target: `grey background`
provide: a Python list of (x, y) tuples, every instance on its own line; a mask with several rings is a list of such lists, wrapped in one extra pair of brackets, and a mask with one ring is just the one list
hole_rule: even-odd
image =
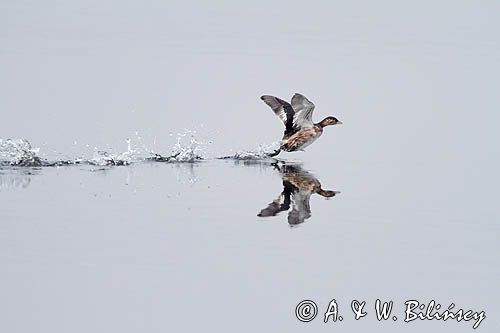
[[(284, 215), (264, 220), (255, 215), (282, 191), (281, 180), (275, 171), (265, 165), (246, 167), (229, 162), (206, 162), (195, 165), (140, 164), (98, 171), (88, 167), (0, 170), (1, 330), (6, 332), (171, 331), (359, 331), (471, 331), (472, 323), (438, 322), (402, 323), (403, 302), (408, 299), (435, 300), (446, 307), (451, 301), (464, 309), (485, 310), (488, 318), (478, 328), (485, 332), (498, 332), (498, 224), (499, 114), (499, 4), (493, 1), (348, 2), (216, 2), (0, 1), (0, 138), (28, 138), (43, 156), (91, 154), (93, 146), (126, 150), (125, 139), (140, 135), (147, 146), (168, 154), (182, 128), (196, 130), (209, 158), (279, 140), (283, 126), (258, 98), (263, 92), (287, 98), (300, 91), (316, 103), (315, 120), (335, 114), (345, 125), (327, 129), (325, 135), (305, 152), (282, 157), (300, 161), (329, 189), (341, 190), (343, 194), (331, 200), (312, 197), (312, 218), (299, 228), (289, 229)], [(372, 315), (355, 323), (347, 309), (351, 299), (368, 300), (370, 308), (376, 298), (395, 300), (398, 322), (378, 323)], [(298, 323), (293, 314), (296, 303), (305, 298), (317, 300), (321, 313), (312, 324)], [(340, 324), (322, 324), (320, 316), (332, 298), (337, 298), (347, 318)]]

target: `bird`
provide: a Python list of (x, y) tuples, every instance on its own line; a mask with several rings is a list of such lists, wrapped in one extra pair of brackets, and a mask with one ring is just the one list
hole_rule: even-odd
[(291, 104), (277, 97), (269, 95), (264, 95), (260, 97), (272, 110), (278, 116), (285, 126), (285, 130), (281, 142), (279, 149), (267, 155), (273, 157), (279, 154), (282, 150), (287, 152), (302, 151), (322, 135), (324, 127), (331, 125), (338, 125), (343, 123), (335, 117), (331, 116), (326, 117), (320, 123), (313, 123), (312, 116), (315, 105), (300, 93), (295, 93), (291, 100)]
[[(262, 217), (276, 216), (280, 212), (289, 210), (288, 219), (289, 226), (294, 226), (302, 223), (311, 216), (310, 199), (312, 194), (317, 194), (326, 198), (330, 198), (340, 193), (339, 191), (323, 190), (321, 184), (317, 178), (310, 173), (306, 171), (298, 164), (286, 164), (280, 167), (276, 163), (274, 166), (279, 172), (283, 182), (283, 190), (277, 199), (272, 202), (265, 208), (261, 210), (257, 216)], [(292, 206), (291, 211), (289, 206)]]

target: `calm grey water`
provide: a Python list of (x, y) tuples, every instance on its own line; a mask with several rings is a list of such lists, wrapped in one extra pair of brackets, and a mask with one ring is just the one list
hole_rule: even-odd
[[(494, 2), (421, 2), (410, 5), (385, 1), (379, 2), (237, 3), (116, 2), (0, 1), (0, 138), (27, 138), (46, 160), (91, 159), (94, 151), (127, 152), (126, 138), (143, 154), (151, 150), (168, 157), (183, 129), (195, 130), (204, 161), (193, 163), (148, 162), (136, 156), (125, 166), (74, 165), (58, 167), (0, 167), (0, 331), (5, 332), (58, 332), (217, 331), (226, 332), (409, 331), (471, 332), (474, 321), (404, 321), (405, 300), (437, 301), (442, 307), (486, 312), (486, 318), (476, 331), (499, 332), (498, 200), (500, 153), (498, 144), (500, 56), (498, 4)], [(283, 125), (257, 97), (265, 93), (288, 99), (296, 92), (302, 92), (316, 104), (315, 120), (334, 114), (345, 124), (326, 129), (324, 135), (304, 152), (281, 155), (277, 168), (270, 160), (219, 160), (215, 158), (279, 141)], [(309, 193), (292, 191), (290, 209), (269, 217), (256, 216), (283, 193), (286, 167), (297, 168), (293, 178), (320, 182), (324, 189), (342, 192), (328, 199), (312, 193), (303, 213), (305, 222), (290, 227), (289, 212), (305, 205)], [(306, 324), (295, 317), (295, 306), (305, 298), (317, 302), (319, 313), (315, 320)], [(376, 299), (393, 300), (396, 320), (376, 320), (374, 303)], [(323, 316), (331, 299), (337, 300), (343, 321), (323, 323)], [(366, 301), (367, 316), (356, 321), (349, 305), (352, 300)], [(6, 165), (10, 154), (0, 151)]]

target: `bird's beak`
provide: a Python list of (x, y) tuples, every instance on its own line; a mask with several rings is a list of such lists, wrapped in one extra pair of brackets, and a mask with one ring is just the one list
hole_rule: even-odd
[(338, 125), (343, 124), (343, 122), (341, 121), (339, 121), (335, 124)]

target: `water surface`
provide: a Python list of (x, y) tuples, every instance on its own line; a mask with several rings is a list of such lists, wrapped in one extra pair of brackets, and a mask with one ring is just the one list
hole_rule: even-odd
[[(498, 172), (500, 165), (498, 139), (499, 77), (498, 4), (491, 2), (420, 2), (412, 4), (390, 2), (288, 2), (216, 3), (159, 1), (143, 2), (18, 1), (0, 3), (0, 276), (0, 331), (5, 332), (133, 332), (142, 331), (301, 332), (305, 331), (472, 332), (472, 322), (403, 321), (404, 301), (413, 299), (487, 312), (478, 332), (498, 332), (498, 237)], [(326, 129), (324, 135), (305, 152), (280, 155), (281, 163), (259, 157), (279, 141), (283, 127), (258, 96), (269, 93), (285, 99), (300, 91), (316, 104), (315, 121), (333, 114), (345, 124)], [(318, 302), (319, 316), (308, 324), (295, 319), (295, 306), (304, 298)], [(373, 305), (376, 299), (393, 302), (398, 321), (377, 322)], [(323, 324), (322, 316), (333, 297), (339, 302), (343, 322)], [(349, 308), (352, 299), (367, 300), (368, 317), (355, 321)], [(328, 199), (309, 189), (318, 181), (323, 189), (342, 192)]]

